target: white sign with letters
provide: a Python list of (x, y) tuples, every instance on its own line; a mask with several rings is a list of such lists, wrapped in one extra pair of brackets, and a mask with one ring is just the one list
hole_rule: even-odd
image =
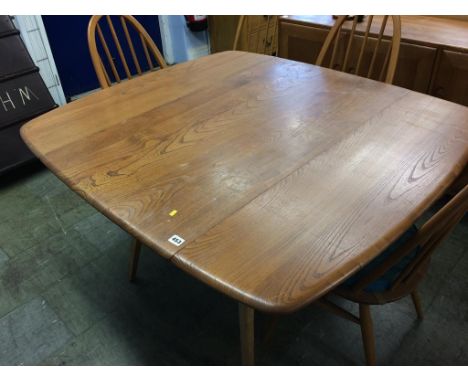
[(182, 244), (186, 241), (183, 238), (177, 235), (173, 235), (167, 240), (171, 243), (177, 246), (183, 245)]

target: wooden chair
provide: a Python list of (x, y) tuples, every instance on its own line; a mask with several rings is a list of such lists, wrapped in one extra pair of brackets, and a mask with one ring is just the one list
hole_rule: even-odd
[(423, 319), (423, 312), (417, 288), (427, 271), (431, 255), (437, 247), (463, 217), (468, 209), (468, 184), (463, 189), (441, 208), (418, 230), (415, 226), (411, 228), (380, 255), (356, 274), (347, 280), (332, 293), (359, 304), (359, 317), (338, 306), (325, 297), (318, 301), (319, 305), (336, 314), (360, 325), (366, 358), (367, 365), (376, 365), (375, 346), (370, 306), (384, 304), (398, 300), (406, 296), (411, 295), (419, 319)]
[[(334, 69), (358, 75), (392, 84), (396, 69), (401, 37), (401, 20), (399, 16), (390, 16), (393, 24), (393, 33), (390, 42), (383, 37), (389, 16), (382, 17), (382, 22), (376, 39), (372, 37), (370, 32), (374, 16), (368, 16), (367, 24), (363, 37), (356, 35), (357, 17), (353, 18), (351, 29), (343, 32), (343, 26), (348, 16), (340, 16), (337, 20), (327, 36), (317, 59), (316, 65), (325, 66)], [(358, 49), (358, 54), (353, 52), (353, 48)], [(381, 65), (380, 72), (378, 69), (378, 61)], [(333, 46), (330, 58), (330, 49), (333, 44)], [(346, 45), (346, 49), (343, 51), (344, 45)]]
[[(119, 28), (114, 25), (110, 16), (92, 16), (88, 25), (88, 44), (93, 65), (100, 84), (101, 88), (106, 88), (112, 85), (113, 82), (121, 82), (122, 78), (132, 79), (136, 75), (141, 75), (146, 71), (155, 69), (154, 59), (160, 68), (165, 68), (167, 65), (164, 59), (153, 40), (141, 24), (132, 16), (125, 15), (119, 16), (120, 20), (121, 32), (125, 37), (125, 45), (120, 41), (118, 35)], [(138, 59), (138, 47), (134, 43), (137, 38), (141, 44), (141, 48), (146, 58), (146, 63), (141, 63)], [(107, 28), (112, 37), (113, 45), (107, 43), (104, 32), (103, 17), (107, 22)], [(102, 58), (98, 48), (96, 34), (98, 36), (102, 50), (107, 60), (106, 64)], [(117, 53), (120, 60), (120, 66), (116, 55), (112, 53)], [(125, 52), (130, 56), (128, 61)], [(109, 73), (105, 66), (111, 69)]]
[[(244, 50), (255, 53), (266, 54), (274, 54), (274, 48), (276, 44), (278, 25), (278, 16), (274, 16), (270, 15), (266, 16), (251, 16), (248, 21), (249, 16), (241, 15), (238, 22), (233, 46), (233, 50), (240, 50), (241, 45), (244, 45)], [(258, 22), (256, 25), (254, 18), (258, 19), (263, 18), (263, 22)], [(242, 37), (243, 37), (247, 40), (241, 44)], [(253, 25), (247, 25), (249, 20)], [(243, 34), (245, 27), (248, 30)]]
[[(141, 75), (148, 71), (154, 70), (155, 66), (154, 59), (160, 68), (165, 68), (167, 65), (163, 57), (151, 37), (140, 23), (133, 16), (126, 15), (119, 16), (122, 31), (125, 36), (126, 45), (122, 44), (118, 37), (118, 28), (115, 27), (110, 16), (91, 16), (88, 26), (88, 44), (93, 65), (101, 87), (103, 89), (109, 87), (115, 82), (121, 82), (122, 78), (132, 79), (136, 75)], [(141, 242), (135, 238), (133, 243), (132, 254), (130, 259), (129, 272), (129, 280), (132, 281), (135, 279), (141, 247)], [(107, 43), (103, 31), (104, 25), (100, 26), (100, 22), (103, 17), (106, 19), (108, 30), (112, 36), (113, 46)], [(107, 64), (110, 68), (113, 78), (113, 82), (99, 51), (96, 39), (96, 31), (99, 38), (100, 43), (107, 59)], [(141, 63), (138, 59), (138, 52), (134, 42), (135, 36), (141, 43), (141, 49), (146, 59), (146, 63)], [(120, 60), (121, 67), (119, 67), (116, 57), (112, 53), (111, 48), (118, 53)], [(127, 61), (125, 54), (126, 51), (131, 55), (132, 61)], [(128, 62), (133, 62), (133, 67)], [(133, 38), (131, 32), (135, 32)], [(127, 28), (129, 24), (132, 29)]]

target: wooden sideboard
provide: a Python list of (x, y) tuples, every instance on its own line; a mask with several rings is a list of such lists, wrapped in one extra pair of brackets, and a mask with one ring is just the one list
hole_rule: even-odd
[[(431, 95), (468, 106), (468, 21), (425, 16), (402, 16), (402, 33), (401, 46), (394, 84), (406, 88)], [(279, 20), (278, 56), (294, 60), (311, 63), (315, 63), (324, 40), (335, 20), (330, 16), (302, 16), (282, 16)], [(374, 21), (371, 33), (376, 35), (381, 24), (378, 15)], [(363, 35), (367, 22), (359, 23), (357, 28), (358, 34)], [(343, 30), (350, 29), (351, 22), (347, 22)], [(386, 30), (386, 34), (391, 35), (391, 23)], [(363, 38), (357, 35), (356, 39)]]

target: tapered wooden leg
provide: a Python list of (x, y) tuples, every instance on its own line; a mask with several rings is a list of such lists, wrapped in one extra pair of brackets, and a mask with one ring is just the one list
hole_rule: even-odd
[(268, 321), (263, 340), (263, 343), (268, 343), (271, 339), (276, 328), (279, 320), (279, 316), (277, 315), (273, 315), (275, 316), (270, 316)]
[(242, 365), (246, 366), (250, 366), (254, 365), (254, 309), (247, 306), (239, 302), (239, 317), (240, 335), (241, 353)]
[(419, 294), (416, 289), (411, 294), (412, 300), (414, 305), (419, 319), (422, 320), (424, 317), (421, 301)]
[(135, 238), (133, 242), (132, 249), (132, 254), (130, 258), (129, 271), (129, 281), (134, 281), (135, 279), (138, 266), (139, 257), (141, 248), (141, 242)]
[(359, 304), (360, 318), (360, 323), (363, 343), (366, 357), (367, 365), (376, 365), (375, 352), (375, 341), (374, 337), (372, 319), (371, 317), (370, 306), (365, 304)]

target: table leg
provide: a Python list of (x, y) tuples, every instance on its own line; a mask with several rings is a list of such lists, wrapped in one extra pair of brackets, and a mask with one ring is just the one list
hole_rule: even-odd
[(239, 315), (240, 337), (241, 351), (242, 365), (247, 366), (254, 366), (254, 309), (239, 302)]
[(129, 281), (133, 282), (135, 280), (137, 271), (139, 258), (141, 249), (141, 243), (138, 239), (134, 238), (133, 240), (132, 247), (132, 254), (130, 258), (129, 273)]

